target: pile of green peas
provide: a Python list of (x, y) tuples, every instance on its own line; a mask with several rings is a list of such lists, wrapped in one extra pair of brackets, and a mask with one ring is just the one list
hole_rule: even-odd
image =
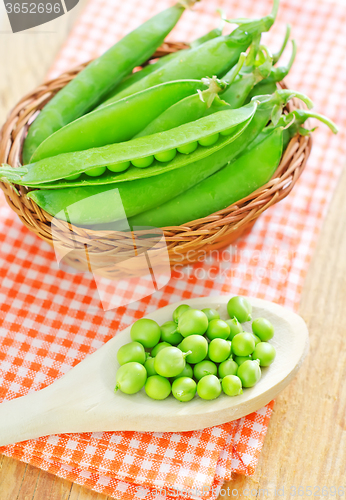
[(230, 299), (227, 305), (229, 319), (223, 320), (215, 308), (195, 309), (184, 303), (174, 310), (172, 319), (160, 326), (153, 320), (144, 318), (137, 321), (132, 325), (130, 334), (132, 342), (125, 344), (118, 350), (117, 357), (120, 367), (117, 372), (115, 392), (119, 390), (126, 394), (138, 393), (143, 387), (147, 395), (154, 400), (164, 400), (171, 394), (180, 402), (189, 402), (198, 395), (201, 399), (212, 400), (224, 393), (229, 396), (236, 396), (243, 393), (243, 388), (253, 387), (261, 379), (261, 368), (271, 366), (276, 354), (274, 346), (268, 342), (274, 335), (274, 328), (270, 321), (264, 318), (257, 318), (251, 322), (252, 332), (245, 332), (241, 324), (252, 320), (252, 306), (246, 298), (237, 296)]

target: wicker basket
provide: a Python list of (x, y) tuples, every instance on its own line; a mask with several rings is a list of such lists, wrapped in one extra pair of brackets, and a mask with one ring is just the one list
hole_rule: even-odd
[[(195, 261), (207, 252), (225, 247), (250, 230), (259, 216), (268, 208), (288, 195), (303, 171), (312, 146), (311, 138), (296, 135), (291, 141), (283, 156), (280, 164), (273, 177), (267, 184), (240, 201), (206, 217), (195, 221), (187, 221), (184, 225), (162, 228), (166, 240), (171, 267)], [(0, 163), (7, 163), (15, 167), (20, 163), (22, 146), (28, 127), (38, 112), (51, 98), (86, 66), (82, 65), (54, 79), (45, 83), (24, 97), (11, 112), (0, 133)], [(86, 268), (85, 248), (96, 256), (106, 251), (118, 256), (121, 261), (125, 261), (131, 253), (128, 248), (133, 247), (133, 235), (129, 233), (120, 233), (114, 239), (108, 231), (98, 232), (61, 223), (55, 230), (55, 242), (59, 239), (59, 246), (65, 255), (74, 250), (73, 265), (82, 270)], [(17, 186), (17, 192), (10, 184), (0, 183), (9, 206), (17, 213), (23, 224), (42, 239), (52, 244), (51, 216), (26, 197), (26, 188)], [(179, 50), (186, 46), (182, 43), (165, 43), (153, 57), (159, 57), (165, 54)], [(287, 105), (287, 111), (303, 106), (300, 102), (294, 99)], [(65, 237), (68, 232), (71, 236)]]

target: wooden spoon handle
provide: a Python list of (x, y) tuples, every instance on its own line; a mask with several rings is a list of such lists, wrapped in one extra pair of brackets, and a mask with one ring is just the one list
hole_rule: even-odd
[(0, 404), (0, 446), (3, 446), (49, 434), (59, 427), (59, 420), (61, 420), (61, 412), (48, 408), (43, 396), (44, 390)]

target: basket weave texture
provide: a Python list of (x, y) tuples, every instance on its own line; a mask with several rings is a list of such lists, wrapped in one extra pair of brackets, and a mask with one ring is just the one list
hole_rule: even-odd
[[(305, 137), (298, 134), (290, 142), (272, 179), (265, 185), (248, 196), (224, 209), (198, 220), (188, 221), (180, 226), (162, 228), (167, 245), (171, 266), (194, 262), (203, 254), (226, 246), (250, 230), (258, 217), (267, 209), (287, 196), (293, 188), (305, 167), (312, 145), (311, 137)], [(53, 80), (44, 83), (21, 99), (11, 112), (0, 133), (0, 163), (6, 163), (15, 168), (20, 163), (23, 142), (30, 124), (37, 114), (51, 98), (85, 67), (87, 63), (65, 73)], [(85, 259), (82, 255), (87, 245), (89, 253), (96, 254), (108, 251), (117, 255), (121, 260), (126, 259), (133, 241), (132, 233), (120, 233), (114, 239), (109, 231), (94, 231), (61, 223), (61, 237), (58, 246), (66, 253), (80, 249), (80, 259), (82, 267)], [(26, 196), (27, 191), (25, 187), (18, 186), (15, 188), (5, 183), (0, 183), (8, 204), (20, 218), (24, 225), (42, 239), (52, 244), (52, 236), (51, 225), (52, 217)], [(186, 47), (184, 43), (164, 43), (152, 57), (159, 57)], [(300, 101), (294, 99), (286, 106), (287, 112), (303, 107)], [(63, 235), (67, 233), (72, 233), (72, 237), (67, 238)], [(57, 237), (57, 229), (53, 238)], [(281, 87), (285, 87), (282, 82)]]

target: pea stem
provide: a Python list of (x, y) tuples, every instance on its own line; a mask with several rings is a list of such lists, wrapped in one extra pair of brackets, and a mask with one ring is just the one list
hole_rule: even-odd
[(273, 53), (273, 64), (276, 64), (279, 60), (283, 53), (286, 47), (290, 36), (291, 30), (291, 26), (292, 25), (288, 24), (286, 26), (286, 31), (284, 39), (282, 44), (280, 48), (277, 52)]
[(261, 81), (269, 76), (272, 69), (273, 63), (273, 57), (271, 53), (268, 48), (269, 47), (263, 46), (259, 47), (263, 53), (264, 51), (265, 57), (265, 58), (264, 62), (257, 67), (256, 67), (254, 71), (254, 75), (256, 80), (255, 84)]
[(223, 78), (224, 81), (230, 86), (233, 82), (236, 77), (239, 73), (243, 66), (248, 56), (245, 52), (244, 52), (240, 54), (239, 59), (237, 63)]
[[(287, 89), (276, 90), (275, 95), (279, 97), (280, 101), (280, 103), (286, 104), (287, 102), (293, 98), (297, 98), (303, 101), (307, 106), (310, 110), (313, 106), (313, 103), (310, 98), (308, 98), (305, 94)], [(258, 98), (252, 98), (256, 100)]]
[(183, 353), (183, 358), (185, 359), (188, 355), (192, 354), (192, 351), (190, 350), (188, 351)]
[(292, 51), (290, 59), (287, 65), (282, 66), (275, 68), (273, 67), (271, 71), (271, 78), (273, 78), (275, 82), (278, 82), (283, 80), (287, 75), (291, 69), (295, 60), (296, 55), (297, 51), (297, 48), (295, 40), (291, 40), (292, 46)]
[(339, 129), (338, 128), (336, 124), (331, 120), (325, 116), (318, 113), (305, 110), (295, 110), (289, 114), (291, 114), (295, 115), (296, 121), (299, 126), (303, 124), (306, 120), (310, 118), (314, 118), (318, 120), (323, 123), (330, 128), (331, 131), (335, 134), (337, 134)]

